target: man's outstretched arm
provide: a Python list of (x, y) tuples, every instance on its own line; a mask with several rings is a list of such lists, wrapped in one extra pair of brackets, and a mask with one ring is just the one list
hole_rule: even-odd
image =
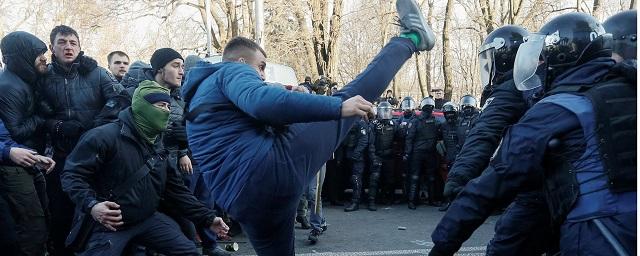
[(257, 119), (271, 124), (280, 125), (295, 123), (313, 122), (333, 120), (356, 115), (364, 115), (372, 110), (372, 104), (357, 96), (349, 99), (344, 102), (339, 97), (331, 97), (301, 93), (291, 92), (272, 86), (267, 86), (250, 66), (243, 64), (230, 63), (231, 66), (224, 71), (222, 85), (223, 92), (231, 102), (244, 112)]

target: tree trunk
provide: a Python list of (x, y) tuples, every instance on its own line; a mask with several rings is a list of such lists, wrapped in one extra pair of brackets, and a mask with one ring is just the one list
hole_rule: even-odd
[(423, 73), (420, 68), (419, 57), (419, 55), (414, 55), (415, 59), (416, 68), (418, 79), (419, 87), (421, 94), (422, 98), (426, 97), (426, 95), (428, 95), (425, 91), (423, 77), (422, 73)]
[(601, 7), (600, 5), (600, 1), (598, 0), (594, 0), (593, 3), (593, 7), (592, 16), (598, 19), (602, 18), (600, 14)]
[(328, 67), (328, 61), (326, 43), (325, 45), (326, 39), (325, 33), (326, 25), (327, 5), (326, 1), (318, 0), (311, 0), (311, 4), (313, 36), (312, 38), (314, 47), (314, 53), (316, 57), (316, 68), (320, 76), (321, 75), (327, 75)]
[[(485, 26), (485, 30), (487, 34), (491, 33), (494, 29), (493, 16), (492, 9), (491, 11), (489, 0), (479, 0), (480, 7), (483, 18), (483, 22)], [(449, 6), (450, 1), (448, 1), (446, 6)], [(448, 19), (450, 17), (445, 16), (445, 19)]]
[[(430, 95), (431, 90), (432, 88), (431, 84), (432, 84), (432, 71), (431, 55), (431, 51), (427, 51), (425, 55), (426, 69), (425, 75), (426, 92), (426, 96)], [(427, 18), (427, 22), (430, 27), (434, 27), (432, 25), (433, 14), (434, 4), (434, 0), (429, 0), (428, 5), (429, 10), (428, 11)]]
[(343, 1), (341, 0), (334, 0), (333, 7), (333, 12), (331, 17), (330, 24), (329, 36), (327, 44), (327, 55), (328, 59), (327, 60), (328, 66), (327, 71), (327, 75), (333, 79), (337, 74), (337, 64), (339, 59), (338, 50), (338, 46), (340, 31)]
[(301, 31), (302, 36), (303, 40), (301, 40), (304, 45), (305, 49), (308, 66), (308, 70), (312, 73), (310, 74), (313, 79), (319, 76), (318, 70), (316, 64), (317, 63), (312, 36), (308, 28), (305, 16), (302, 5), (301, 5), (300, 1), (295, 1), (295, 15), (298, 22), (298, 25)]
[(453, 88), (452, 87), (452, 81), (453, 77), (451, 63), (451, 52), (449, 40), (449, 36), (451, 23), (451, 15), (453, 8), (453, 0), (447, 0), (447, 3), (445, 12), (444, 17), (443, 33), (442, 37), (443, 41), (443, 66), (442, 66), (444, 78), (444, 97), (446, 102), (451, 100)]
[(635, 9), (635, 0), (631, 0), (629, 9)]

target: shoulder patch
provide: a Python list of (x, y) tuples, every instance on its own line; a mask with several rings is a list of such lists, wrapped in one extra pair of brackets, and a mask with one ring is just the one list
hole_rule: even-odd
[(481, 109), (482, 112), (495, 98), (496, 97), (491, 97), (489, 98), (485, 101), (485, 103)]

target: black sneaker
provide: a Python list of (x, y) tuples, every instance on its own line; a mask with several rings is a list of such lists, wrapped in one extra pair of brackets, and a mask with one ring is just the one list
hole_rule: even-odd
[(311, 227), (310, 223), (309, 222), (306, 217), (301, 216), (297, 216), (296, 219), (297, 222), (301, 224), (301, 228), (304, 229), (310, 229)]
[(419, 35), (420, 41), (418, 45), (416, 45), (418, 51), (429, 51), (435, 46), (435, 36), (432, 30), (427, 23), (419, 6), (414, 0), (397, 0), (396, 7), (401, 28), (401, 34), (414, 32)]
[(310, 244), (312, 244), (312, 245), (317, 243), (319, 239), (319, 237), (322, 232), (322, 231), (316, 229), (312, 229), (308, 237)]
[(233, 255), (231, 253), (226, 251), (220, 247), (218, 246), (214, 247), (216, 248), (203, 248), (203, 255), (212, 256), (229, 256)]

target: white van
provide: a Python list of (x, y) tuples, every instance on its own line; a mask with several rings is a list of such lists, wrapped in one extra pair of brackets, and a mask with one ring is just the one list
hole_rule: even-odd
[[(272, 83), (277, 83), (285, 85), (298, 85), (299, 83), (297, 80), (296, 75), (294, 69), (288, 66), (274, 63), (267, 61), (265, 72), (265, 82)], [(212, 63), (217, 63), (222, 61), (222, 55), (215, 55), (210, 57), (204, 58), (204, 62), (205, 61)]]

